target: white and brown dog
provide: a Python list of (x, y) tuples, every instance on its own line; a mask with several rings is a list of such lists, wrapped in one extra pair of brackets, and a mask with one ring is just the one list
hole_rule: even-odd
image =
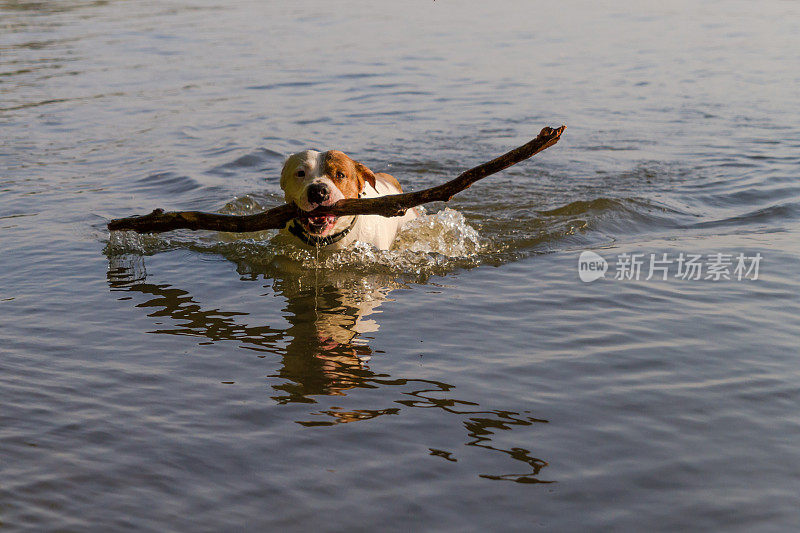
[[(331, 205), (344, 198), (371, 198), (403, 192), (399, 182), (389, 174), (374, 173), (365, 166), (339, 151), (318, 152), (312, 149), (290, 155), (282, 170), (280, 183), (287, 203), (293, 203), (304, 211), (311, 211), (317, 207)], [(292, 220), (281, 233), (286, 237), (293, 236), (304, 245), (329, 249), (344, 249), (357, 240), (371, 244), (382, 250), (390, 249), (397, 233), (404, 223), (418, 216), (416, 210), (410, 208), (405, 215), (398, 217), (383, 217), (379, 215), (363, 215), (338, 217), (331, 215)]]

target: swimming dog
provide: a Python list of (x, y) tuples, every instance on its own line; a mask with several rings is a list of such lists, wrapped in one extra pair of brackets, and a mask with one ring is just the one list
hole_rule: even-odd
[[(289, 156), (282, 170), (280, 183), (287, 203), (293, 203), (302, 211), (310, 211), (321, 206), (329, 206), (344, 198), (371, 198), (403, 192), (399, 183), (393, 176), (383, 173), (374, 173), (363, 164), (352, 159), (342, 152), (334, 150), (324, 152), (306, 150)], [(356, 241), (368, 243), (382, 250), (389, 249), (403, 224), (417, 217), (417, 210), (409, 209), (404, 216), (386, 217), (378, 215), (361, 215), (337, 217), (333, 215), (292, 219), (281, 233), (285, 236), (291, 236), (302, 245), (330, 249), (344, 249)]]

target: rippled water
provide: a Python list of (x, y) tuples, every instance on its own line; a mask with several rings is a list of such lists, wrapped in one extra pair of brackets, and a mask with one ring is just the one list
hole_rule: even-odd
[[(0, 531), (412, 530), (793, 530), (800, 521), (800, 394), (798, 269), (800, 204), (799, 7), (795, 2), (546, 3), (528, 2), (144, 2), (0, 0)], [(403, 230), (393, 250), (382, 253), (364, 245), (334, 255), (305, 252), (272, 241), (274, 232), (241, 235), (200, 232), (108, 235), (107, 220), (159, 208), (251, 213), (282, 203), (277, 177), (285, 155), (304, 148), (341, 149), (377, 171), (390, 172), (412, 191), (438, 183), (564, 122), (569, 126), (559, 144), (532, 159), (477, 184)], [(762, 255), (758, 280), (615, 279), (615, 258), (635, 254)], [(578, 278), (578, 256), (589, 248), (610, 262), (605, 278), (586, 284)]]

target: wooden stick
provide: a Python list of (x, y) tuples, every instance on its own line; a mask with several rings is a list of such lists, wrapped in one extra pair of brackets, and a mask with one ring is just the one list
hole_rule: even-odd
[(257, 214), (241, 216), (192, 211), (166, 212), (159, 208), (147, 215), (115, 219), (108, 223), (108, 230), (131, 230), (140, 233), (152, 233), (169, 231), (174, 229), (209, 230), (232, 232), (248, 232), (282, 228), (295, 217), (310, 217), (331, 214), (337, 216), (371, 214), (389, 217), (403, 215), (408, 209), (426, 203), (437, 201), (447, 201), (454, 195), (468, 188), (477, 181), (514, 165), (555, 144), (567, 126), (555, 128), (544, 127), (535, 139), (492, 160), (466, 171), (454, 179), (443, 184), (420, 191), (365, 199), (343, 199), (330, 206), (320, 207), (310, 212), (301, 211), (294, 204), (286, 204)]

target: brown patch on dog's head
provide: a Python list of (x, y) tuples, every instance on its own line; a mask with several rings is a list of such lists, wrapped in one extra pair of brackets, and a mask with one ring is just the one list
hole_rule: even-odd
[(325, 153), (323, 165), (323, 173), (332, 180), (346, 198), (358, 198), (366, 183), (370, 183), (375, 188), (376, 180), (374, 173), (361, 163), (353, 160), (343, 152), (332, 150)]

